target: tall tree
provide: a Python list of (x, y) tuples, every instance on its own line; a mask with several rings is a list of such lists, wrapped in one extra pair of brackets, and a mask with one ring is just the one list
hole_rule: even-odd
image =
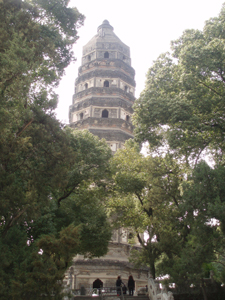
[[(57, 103), (57, 96), (49, 89), (59, 82), (65, 68), (73, 58), (71, 48), (77, 37), (77, 26), (82, 23), (83, 17), (76, 9), (68, 8), (68, 1), (31, 1), (12, 0), (0, 2), (0, 19), (1, 27), (0, 34), (2, 42), (0, 48), (0, 128), (1, 132), (0, 143), (1, 152), (0, 156), (1, 164), (0, 170), (2, 203), (1, 208), (4, 219), (4, 225), (3, 236), (7, 231), (24, 214), (28, 213), (32, 219), (35, 213), (34, 206), (41, 205), (41, 201), (45, 202), (48, 193), (44, 183), (52, 181), (57, 171), (58, 166), (57, 161), (64, 158), (67, 152), (63, 148), (63, 144), (68, 144), (66, 136), (62, 131), (62, 125), (54, 118), (54, 109)], [(43, 191), (45, 197), (41, 196)]]
[(224, 53), (225, 38), (224, 36), (225, 6), (224, 4), (218, 17), (213, 18), (206, 22), (203, 31), (197, 30), (186, 30), (180, 38), (172, 43), (172, 49), (171, 53), (167, 53), (160, 56), (149, 70), (147, 76), (146, 86), (140, 97), (135, 104), (135, 109), (134, 120), (136, 128), (136, 136), (139, 141), (148, 141), (151, 147), (157, 147), (167, 142), (173, 151), (185, 157), (188, 162), (189, 157), (197, 162), (204, 150), (212, 150), (214, 157), (222, 158), (224, 151), (224, 92), (224, 62), (225, 58)]
[(194, 285), (198, 291), (202, 291), (205, 300), (210, 291), (206, 289), (205, 278), (209, 276), (209, 270), (213, 270), (219, 284), (214, 285), (218, 293), (222, 292), (220, 287), (223, 282), (224, 266), (223, 261), (224, 249), (224, 187), (223, 183), (224, 177), (224, 167), (219, 165), (212, 170), (204, 161), (197, 163), (195, 170), (188, 169), (170, 154), (160, 157), (155, 154), (145, 157), (139, 153), (139, 147), (134, 145), (132, 141), (128, 141), (123, 149), (117, 151), (112, 160), (114, 184), (114, 194), (109, 199), (109, 206), (112, 217), (115, 221), (115, 225), (127, 228), (135, 234), (142, 247), (141, 251), (133, 250), (131, 254), (131, 261), (139, 265), (148, 265), (153, 277), (159, 276), (164, 277), (169, 275), (168, 283), (175, 283), (179, 291), (186, 292), (191, 292), (190, 286)]
[(77, 29), (83, 22), (84, 18), (76, 8), (68, 8), (69, 1), (59, 0), (1, 0), (0, 5), (0, 131), (0, 217), (0, 262), (0, 299), (37, 299), (41, 297), (61, 299), (62, 280), (66, 269), (70, 264), (73, 256), (79, 253), (89, 256), (103, 255), (107, 250), (107, 243), (111, 235), (103, 204), (105, 187), (109, 173), (108, 161), (112, 153), (105, 142), (99, 140), (88, 132), (79, 132), (75, 133), (56, 120), (54, 110), (57, 104), (57, 96), (53, 91), (63, 74), (65, 67), (73, 60), (72, 45), (77, 39)]
[[(204, 299), (207, 299), (207, 292), (204, 288), (204, 278), (206, 270), (215, 269), (219, 283), (223, 283), (224, 232), (223, 234), (224, 220), (223, 214), (224, 208), (223, 178), (224, 166), (224, 76), (224, 44), (225, 5), (223, 5), (219, 16), (206, 21), (203, 31), (197, 30), (186, 30), (180, 38), (172, 43), (171, 52), (160, 55), (148, 72), (146, 86), (140, 97), (136, 102), (135, 107), (134, 122), (136, 126), (136, 139), (140, 142), (147, 141), (152, 151), (158, 150), (162, 147), (166, 147), (174, 159), (177, 158), (180, 163), (184, 161), (189, 169), (185, 170), (183, 178), (179, 188), (180, 192), (178, 207), (180, 224), (186, 225), (181, 229), (177, 230), (173, 226), (173, 231), (180, 236), (185, 231), (182, 247), (170, 257), (164, 252), (158, 267), (162, 275), (166, 272), (174, 282), (189, 288), (191, 283), (202, 288)], [(215, 165), (213, 169), (201, 161), (203, 155), (208, 152), (212, 155)]]
[[(169, 257), (179, 244), (178, 241), (182, 239), (182, 235), (178, 238), (177, 230), (182, 228), (183, 224), (178, 220), (179, 212), (180, 193), (179, 188), (182, 177), (182, 173), (176, 161), (169, 156), (164, 157), (152, 156), (144, 157), (140, 152), (139, 146), (129, 141), (122, 150), (118, 150), (114, 156), (112, 162), (115, 185), (115, 192), (114, 197), (110, 197), (109, 202), (109, 206), (112, 214), (117, 216), (117, 224), (120, 226), (131, 228), (140, 243), (142, 247), (141, 257), (137, 261), (148, 265), (154, 278), (156, 274), (156, 263), (162, 253), (166, 253)], [(137, 258), (141, 252), (135, 252), (133, 256)]]
[[(222, 258), (224, 254), (224, 234), (223, 229), (224, 225), (224, 187), (223, 183), (224, 177), (224, 167), (220, 166), (215, 166), (214, 170), (203, 161), (201, 161), (182, 184), (182, 199), (179, 206), (182, 218), (187, 225), (188, 230), (188, 234), (179, 255), (174, 255), (170, 258), (166, 257), (161, 261), (161, 265), (158, 266), (161, 272), (170, 274), (170, 280), (176, 282), (179, 287), (188, 290), (192, 284), (201, 288), (205, 299), (207, 299), (207, 295), (210, 291), (206, 289), (204, 278), (209, 276), (209, 270), (213, 271), (215, 277), (218, 281), (218, 292), (224, 280), (221, 275), (224, 271), (224, 266)], [(219, 300), (219, 295), (217, 295)]]

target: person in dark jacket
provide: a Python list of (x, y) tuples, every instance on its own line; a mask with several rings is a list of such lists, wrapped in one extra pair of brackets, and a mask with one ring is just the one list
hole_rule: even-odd
[(129, 295), (132, 296), (133, 296), (133, 294), (135, 287), (135, 282), (132, 275), (130, 275), (128, 281), (128, 285)]
[(121, 287), (123, 283), (120, 276), (118, 276), (116, 283), (117, 291), (117, 295), (121, 295)]

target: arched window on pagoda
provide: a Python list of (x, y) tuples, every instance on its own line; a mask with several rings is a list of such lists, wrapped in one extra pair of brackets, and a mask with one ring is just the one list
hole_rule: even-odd
[(80, 113), (80, 120), (82, 120), (84, 115), (83, 113)]
[(88, 83), (85, 83), (85, 89), (88, 89)]
[(134, 238), (134, 234), (130, 232), (128, 235), (128, 239), (133, 239)]
[(104, 58), (109, 58), (109, 53), (107, 52), (104, 53)]
[(129, 122), (130, 120), (130, 116), (128, 115), (126, 115), (126, 121)]
[(99, 289), (103, 287), (103, 283), (98, 277), (93, 283), (93, 289)]
[(109, 82), (110, 81), (106, 80), (104, 82), (104, 87), (109, 87)]
[(109, 114), (108, 110), (104, 109), (102, 112), (102, 118), (108, 118), (108, 114)]

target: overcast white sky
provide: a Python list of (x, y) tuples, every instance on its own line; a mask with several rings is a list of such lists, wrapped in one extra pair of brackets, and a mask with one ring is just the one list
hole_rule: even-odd
[(114, 28), (114, 32), (124, 43), (130, 47), (132, 67), (136, 70), (136, 99), (144, 88), (145, 84), (145, 76), (149, 68), (161, 53), (165, 52), (170, 50), (170, 42), (180, 37), (182, 33), (185, 29), (198, 29), (202, 30), (205, 22), (208, 18), (217, 17), (225, 0), (132, 0), (71, 0), (69, 5), (77, 7), (80, 12), (86, 16), (84, 26), (80, 28), (78, 34), (80, 37), (74, 47), (74, 51), (77, 61), (68, 67), (57, 91), (59, 95), (59, 102), (57, 110), (57, 116), (63, 123), (68, 123), (68, 115), (69, 107), (72, 103), (72, 96), (74, 92), (74, 83), (78, 73), (78, 68), (81, 64), (82, 48), (97, 32), (97, 27), (102, 24), (103, 20), (107, 19)]

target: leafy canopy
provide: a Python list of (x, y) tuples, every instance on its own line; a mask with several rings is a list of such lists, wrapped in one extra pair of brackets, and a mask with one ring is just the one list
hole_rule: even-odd
[(107, 245), (111, 235), (111, 229), (107, 219), (104, 204), (106, 190), (105, 186), (110, 175), (109, 164), (111, 152), (106, 143), (87, 132), (74, 132), (56, 120), (54, 110), (57, 104), (57, 96), (53, 90), (61, 78), (65, 68), (73, 59), (72, 45), (78, 39), (77, 28), (83, 24), (84, 16), (79, 13), (77, 9), (68, 7), (69, 1), (61, 0), (1, 0), (0, 5), (0, 124), (0, 242), (0, 299), (39, 299), (43, 297), (62, 299), (62, 282), (66, 269), (71, 265), (73, 256), (79, 253), (90, 257), (104, 255), (107, 251)]
[(162, 146), (166, 142), (174, 152), (188, 159), (198, 160), (204, 150), (211, 150), (215, 158), (222, 159), (224, 150), (224, 106), (225, 92), (224, 88), (225, 72), (225, 56), (224, 52), (225, 40), (224, 32), (225, 16), (225, 6), (224, 4), (218, 17), (210, 19), (206, 23), (203, 31), (197, 30), (186, 30), (178, 40), (172, 42), (171, 53), (167, 53), (163, 54), (157, 59), (149, 70), (147, 75), (146, 86), (140, 97), (136, 102), (135, 107), (134, 121), (136, 128), (136, 137), (139, 142), (148, 141), (152, 148)]
[(108, 207), (116, 225), (129, 228), (134, 234), (142, 247), (142, 251), (133, 251), (133, 261), (149, 266), (154, 278), (156, 274), (155, 265), (161, 254), (166, 252), (169, 257), (176, 247), (174, 240), (179, 241), (183, 237), (178, 237), (177, 232), (173, 231), (174, 226), (181, 230), (182, 226), (178, 220), (179, 215), (178, 204), (181, 198), (179, 189), (182, 177), (182, 172), (176, 161), (169, 155), (165, 157), (151, 156), (144, 157), (140, 152), (139, 146), (132, 141), (127, 141), (124, 148), (117, 151), (112, 160), (113, 174), (113, 178), (115, 182), (114, 193), (109, 199)]

